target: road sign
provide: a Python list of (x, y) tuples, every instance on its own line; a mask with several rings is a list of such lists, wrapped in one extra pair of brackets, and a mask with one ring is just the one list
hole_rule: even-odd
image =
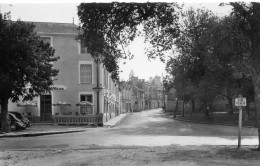
[(246, 106), (246, 98), (244, 97), (238, 97), (240, 98), (235, 98), (235, 106)]
[(235, 98), (235, 106), (239, 107), (239, 117), (238, 132), (238, 148), (240, 148), (241, 144), (241, 136), (242, 120), (242, 106), (246, 106), (246, 99), (245, 97), (241, 97), (243, 96), (241, 95), (240, 94), (238, 98)]

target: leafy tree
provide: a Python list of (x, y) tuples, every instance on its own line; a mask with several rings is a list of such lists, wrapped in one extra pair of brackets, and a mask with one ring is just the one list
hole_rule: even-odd
[[(209, 101), (213, 99), (217, 92), (218, 88), (215, 84), (215, 80), (210, 69), (207, 64), (211, 53), (210, 50), (209, 43), (211, 42), (212, 38), (210, 34), (216, 23), (218, 23), (218, 18), (214, 14), (207, 10), (199, 9), (195, 10), (191, 8), (186, 12), (183, 13), (181, 28), (179, 37), (175, 40), (176, 51), (177, 55), (169, 60), (167, 67), (167, 69), (174, 77), (174, 85), (177, 91), (178, 98), (182, 98), (187, 101), (187, 100), (191, 100), (194, 108), (194, 100), (197, 99), (203, 101), (205, 109), (207, 106)], [(207, 115), (209, 114), (206, 112), (204, 113)]]
[[(54, 50), (49, 43), (43, 42), (40, 38), (34, 31), (34, 25), (32, 24), (26, 23), (19, 20), (15, 22), (11, 21), (9, 15), (7, 14), (4, 15), (0, 13), (0, 84), (0, 94), (1, 114), (2, 132), (9, 132), (10, 128), (7, 120), (8, 110), (8, 104), (9, 100), (15, 102), (22, 98), (24, 100), (32, 100), (36, 96), (40, 95), (40, 94), (50, 90), (50, 86), (53, 82), (53, 78), (58, 74), (58, 70), (52, 68), (53, 66), (51, 62), (55, 61), (59, 58), (54, 57)], [(30, 85), (28, 89), (28, 85)]]
[[(79, 37), (84, 43), (93, 57), (97, 57), (101, 55), (104, 57), (102, 60), (108, 71), (112, 73), (113, 78), (118, 78), (118, 65), (117, 60), (120, 58), (131, 58), (133, 55), (125, 49), (136, 36), (144, 35), (146, 43), (150, 43), (151, 47), (147, 48), (147, 55), (150, 57), (159, 57), (163, 60), (164, 56), (164, 52), (171, 49), (173, 40), (179, 35), (177, 4), (173, 3), (125, 3), (113, 2), (111, 3), (81, 3), (78, 7), (78, 13), (81, 23), (81, 32)], [(142, 27), (140, 31), (139, 24)], [(109, 62), (113, 61), (113, 63)]]
[(260, 120), (259, 116), (260, 112), (260, 61), (260, 9), (260, 3), (254, 2), (252, 2), (248, 4), (241, 2), (233, 2), (229, 5), (233, 6), (233, 10), (232, 14), (237, 20), (237, 29), (242, 31), (244, 35), (248, 38), (249, 42), (247, 43), (250, 45), (250, 49), (246, 51), (238, 53), (237, 55), (237, 59), (241, 62), (241, 65), (245, 65), (250, 71), (254, 88), (254, 92), (255, 96), (254, 97), (256, 105), (257, 112), (258, 128), (259, 144), (258, 148), (260, 151)]
[[(179, 71), (175, 69), (182, 64), (186, 70), (185, 77), (177, 77), (176, 81), (184, 78), (186, 80), (179, 81), (180, 86), (185, 86), (182, 82), (186, 82), (186, 86), (185, 95), (188, 100), (192, 100), (196, 98), (200, 100), (204, 103), (204, 110), (207, 111), (208, 103), (218, 95), (221, 95), (225, 97), (229, 103), (229, 112), (233, 114), (232, 99), (235, 95), (239, 94), (245, 85), (239, 87), (238, 84), (241, 78), (240, 70), (241, 68), (239, 64), (234, 61), (236, 54), (241, 51), (248, 50), (248, 46), (246, 43), (246, 38), (238, 31), (233, 26), (235, 21), (233, 17), (218, 18), (208, 11), (207, 10), (197, 9), (197, 11), (190, 9), (184, 15), (184, 21), (180, 36), (176, 41), (177, 50), (179, 54), (177, 62), (173, 63), (175, 74), (182, 73), (182, 69)], [(240, 45), (236, 44), (240, 42)], [(209, 114), (205, 112), (207, 116)]]

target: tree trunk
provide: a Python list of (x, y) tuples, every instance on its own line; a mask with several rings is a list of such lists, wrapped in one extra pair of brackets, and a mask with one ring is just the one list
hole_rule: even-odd
[(249, 108), (250, 101), (248, 99), (246, 107), (246, 116), (245, 120), (249, 120), (250, 114), (250, 106)]
[(184, 103), (185, 105), (184, 100), (183, 98), (182, 109), (182, 117), (184, 117), (184, 105), (185, 107)]
[(234, 114), (233, 109), (232, 98), (229, 97), (228, 100), (228, 106), (229, 106), (228, 110), (230, 115)]
[(209, 111), (208, 102), (207, 100), (204, 104), (205, 115), (208, 120), (209, 118)]
[(2, 132), (6, 132), (6, 133), (10, 132), (10, 125), (8, 121), (8, 99), (3, 99), (2, 97), (1, 102), (1, 115), (0, 119), (1, 117)]
[(176, 116), (178, 109), (178, 97), (176, 101), (176, 106), (174, 112), (174, 118), (176, 118)]
[(195, 102), (192, 98), (191, 102), (192, 106), (191, 113), (191, 117), (192, 115), (195, 110)]
[(260, 151), (260, 118), (259, 120), (260, 112), (260, 86), (259, 88), (260, 84), (260, 75), (254, 74), (252, 75), (254, 86), (255, 99), (256, 111), (256, 120), (257, 118), (256, 123), (257, 123), (256, 125), (258, 128), (258, 135), (259, 143), (258, 148)]

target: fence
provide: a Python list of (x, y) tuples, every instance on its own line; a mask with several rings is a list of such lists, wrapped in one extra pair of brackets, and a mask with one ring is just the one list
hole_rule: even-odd
[(79, 125), (83, 124), (86, 125), (103, 125), (103, 115), (85, 115), (87, 116), (82, 115), (78, 116), (62, 115), (57, 115), (59, 116), (53, 116), (54, 125), (55, 124), (64, 124), (69, 125), (74, 124)]

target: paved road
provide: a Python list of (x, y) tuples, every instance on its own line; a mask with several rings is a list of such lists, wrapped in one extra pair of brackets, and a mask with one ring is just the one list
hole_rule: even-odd
[[(172, 119), (167, 116), (159, 109), (152, 110), (146, 111), (131, 114), (122, 122), (114, 128), (88, 128), (86, 132), (44, 136), (34, 137), (6, 138), (0, 138), (0, 150), (17, 149), (79, 149), (91, 146), (91, 145), (108, 146), (118, 145), (123, 146), (130, 146), (134, 145), (139, 146), (165, 146), (174, 144), (181, 145), (237, 145), (237, 127), (216, 125), (201, 124), (177, 121)], [(257, 145), (257, 130), (253, 128), (243, 128), (242, 133), (242, 145)]]

